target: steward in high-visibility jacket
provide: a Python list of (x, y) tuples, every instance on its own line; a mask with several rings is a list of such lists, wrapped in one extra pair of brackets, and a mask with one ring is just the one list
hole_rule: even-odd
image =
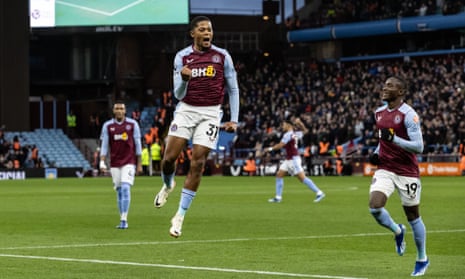
[(144, 175), (149, 175), (148, 169), (149, 171), (150, 158), (149, 151), (148, 147), (144, 147), (142, 150), (141, 157), (141, 163), (143, 170)]

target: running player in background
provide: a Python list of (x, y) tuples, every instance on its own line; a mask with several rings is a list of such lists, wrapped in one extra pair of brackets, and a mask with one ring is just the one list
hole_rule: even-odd
[(421, 184), (416, 154), (422, 152), (424, 147), (420, 123), (418, 115), (413, 108), (402, 101), (408, 89), (406, 81), (399, 77), (391, 77), (386, 80), (381, 93), (381, 99), (388, 104), (377, 109), (375, 113), (376, 126), (378, 132), (379, 144), (370, 159), (371, 164), (379, 165), (374, 174), (370, 188), (369, 208), (371, 213), (378, 223), (394, 233), (397, 253), (401, 256), (405, 253), (405, 239), (406, 227), (402, 224), (397, 224), (391, 217), (388, 211), (384, 208), (389, 197), (396, 190), (399, 194), (404, 211), (413, 233), (413, 237), (417, 248), (417, 258), (412, 276), (423, 276), (430, 264), (426, 253), (426, 229), (419, 212), (419, 208), (421, 192)]
[(275, 150), (279, 150), (284, 147), (286, 152), (286, 157), (280, 166), (276, 176), (276, 192), (275, 197), (268, 200), (269, 202), (276, 203), (281, 202), (282, 198), (284, 183), (284, 176), (288, 174), (292, 175), (296, 175), (300, 182), (306, 185), (311, 190), (316, 193), (316, 197), (313, 202), (319, 202), (326, 196), (315, 184), (310, 178), (306, 177), (304, 170), (302, 166), (301, 157), (298, 150), (298, 142), (303, 136), (303, 132), (307, 132), (307, 129), (303, 123), (298, 117), (294, 121), (299, 131), (294, 131), (294, 126), (290, 120), (284, 120), (282, 123), (282, 127), (284, 134), (280, 142), (272, 146), (265, 149), (266, 152), (271, 152)]
[(228, 132), (234, 132), (237, 127), (239, 108), (239, 91), (235, 68), (231, 56), (227, 51), (212, 44), (213, 30), (211, 20), (203, 15), (193, 18), (190, 24), (190, 34), (193, 39), (193, 44), (179, 51), (175, 56), (173, 77), (175, 97), (179, 100), (166, 140), (166, 146), (162, 162), (162, 176), (163, 186), (154, 199), (154, 206), (158, 208), (162, 207), (175, 186), (174, 178), (177, 158), (186, 145), (188, 140), (192, 140), (193, 147), (189, 171), (184, 182), (178, 209), (171, 221), (170, 235), (174, 237), (180, 237), (185, 214), (189, 208), (197, 192), (209, 151), (216, 148), (222, 116), (221, 107), (226, 89), (229, 96), (230, 111), (231, 119), (222, 126)]
[(105, 161), (109, 152), (110, 154), (110, 170), (114, 187), (117, 194), (117, 203), (120, 215), (120, 224), (115, 228), (122, 229), (128, 229), (128, 224), (127, 220), (131, 197), (131, 187), (134, 183), (136, 173), (142, 173), (141, 156), (141, 135), (139, 125), (135, 120), (125, 117), (126, 111), (125, 104), (118, 100), (113, 107), (114, 118), (105, 122), (102, 128), (101, 135), (100, 162), (99, 167), (101, 171), (106, 171), (107, 167)]

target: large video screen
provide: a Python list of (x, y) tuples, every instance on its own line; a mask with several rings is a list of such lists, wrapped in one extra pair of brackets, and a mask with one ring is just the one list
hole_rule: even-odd
[(189, 19), (189, 0), (30, 0), (30, 24), (32, 28), (55, 27), (103, 26), (112, 25), (117, 25), (121, 26), (130, 25), (164, 25), (187, 24)]

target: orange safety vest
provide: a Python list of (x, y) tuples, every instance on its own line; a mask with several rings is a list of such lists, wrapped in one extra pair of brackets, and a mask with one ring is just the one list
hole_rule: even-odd
[(341, 155), (343, 152), (343, 146), (341, 145), (337, 145), (336, 147), (336, 151), (337, 155)]
[(151, 127), (150, 130), (150, 135), (152, 136), (152, 140), (153, 139), (160, 137), (158, 136), (158, 132), (159, 128), (155, 126), (153, 127)]
[(150, 133), (146, 133), (144, 136), (145, 140), (145, 142), (147, 145), (151, 145), (153, 142), (153, 138), (151, 134)]
[(254, 159), (247, 159), (245, 162), (244, 168), (243, 166), (244, 171), (251, 172), (255, 172), (256, 170), (256, 163)]
[(304, 150), (303, 156), (306, 158), (311, 157), (311, 147), (309, 146), (307, 146)]
[(336, 160), (336, 170), (337, 174), (340, 174), (338, 175), (342, 174), (343, 165), (342, 160)]
[(330, 143), (328, 142), (324, 143), (326, 142), (319, 142), (319, 145), (320, 149), (319, 153), (322, 154), (328, 153)]

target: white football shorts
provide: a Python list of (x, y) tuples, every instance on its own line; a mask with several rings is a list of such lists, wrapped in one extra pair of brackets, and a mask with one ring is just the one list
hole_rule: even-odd
[(223, 113), (219, 105), (215, 106), (192, 106), (183, 102), (179, 102), (174, 113), (174, 118), (170, 126), (168, 135), (187, 139), (188, 140), (192, 139), (192, 143), (205, 146), (211, 149), (216, 149), (219, 135), (221, 118)]
[(421, 182), (419, 178), (415, 177), (409, 177), (396, 175), (395, 173), (385, 170), (381, 169), (375, 171), (370, 188), (370, 193), (374, 191), (378, 191), (384, 193), (388, 198), (396, 188), (403, 206), (414, 206), (420, 204), (421, 192)]
[(303, 166), (302, 168), (301, 157), (299, 156), (293, 156), (293, 158), (288, 160), (284, 160), (281, 164), (279, 168), (279, 170), (288, 172), (291, 176), (292, 176), (304, 171)]
[(136, 166), (132, 164), (127, 164), (122, 167), (118, 168), (113, 167), (110, 169), (113, 183), (115, 189), (116, 189), (120, 187), (122, 182), (125, 182), (133, 186), (135, 178)]

